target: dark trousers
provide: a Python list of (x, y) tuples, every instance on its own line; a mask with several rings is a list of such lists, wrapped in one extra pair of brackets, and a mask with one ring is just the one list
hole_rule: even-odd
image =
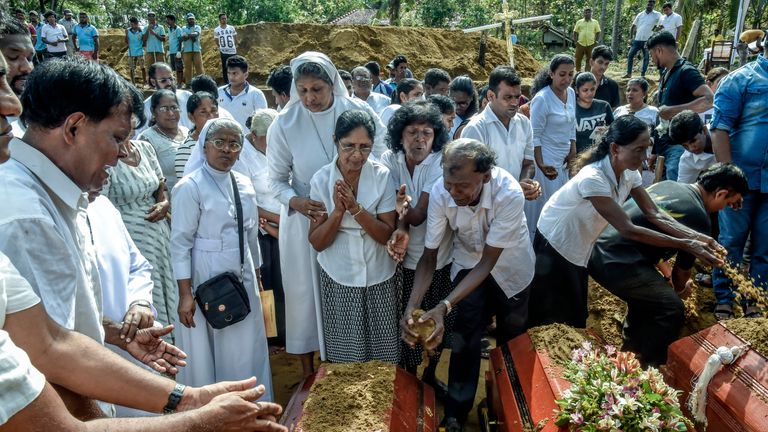
[(260, 269), (263, 285), (266, 290), (272, 289), (275, 301), (275, 309), (278, 335), (270, 341), (280, 346), (285, 346), (285, 296), (282, 284), (278, 240), (270, 235), (259, 233), (258, 237), (262, 260), (262, 265)]
[(656, 366), (666, 363), (668, 346), (677, 339), (684, 321), (684, 306), (682, 301), (669, 284), (653, 265), (603, 264), (594, 253), (589, 265), (589, 274), (602, 286), (627, 303), (628, 311), (624, 324), (624, 345), (621, 349), (636, 352), (643, 364)]
[(222, 72), (223, 80), (224, 84), (228, 84), (228, 79), (227, 68), (226, 63), (228, 58), (232, 57), (237, 54), (226, 54), (220, 53), (220, 55), (222, 66)]
[[(494, 315), (497, 317), (497, 345), (500, 345), (523, 333), (528, 311), (528, 288), (509, 299), (490, 274), (477, 288), (459, 303), (451, 341), (451, 354), (448, 379), (448, 396), (445, 403), (445, 417), (453, 417), (463, 424), (472, 408), (476, 392), (481, 363), (481, 337), (489, 318)], [(452, 284), (455, 288), (470, 270), (461, 270)]]
[(628, 54), (627, 63), (628, 61), (627, 70), (627, 75), (632, 75), (635, 56), (640, 51), (642, 51), (643, 55), (641, 74), (644, 77), (648, 68), (649, 62), (649, 51), (646, 47), (646, 41), (633, 40)]
[(586, 268), (573, 264), (557, 252), (542, 234), (537, 230), (534, 239), (533, 246), (536, 254), (535, 275), (530, 287), (530, 296), (527, 328), (555, 323), (561, 323), (578, 328), (585, 328), (588, 315), (588, 274)]

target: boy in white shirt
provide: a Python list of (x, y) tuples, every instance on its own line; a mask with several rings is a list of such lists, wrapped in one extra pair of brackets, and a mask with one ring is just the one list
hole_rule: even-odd
[(262, 91), (247, 82), (248, 74), (248, 61), (243, 57), (238, 55), (234, 55), (227, 59), (227, 75), (229, 79), (229, 84), (218, 88), (218, 104), (220, 108), (224, 108), (243, 128), (243, 130), (248, 130), (246, 126), (246, 121), (256, 110), (267, 108), (267, 104), (266, 99)]
[(237, 54), (237, 33), (234, 27), (228, 24), (227, 15), (224, 13), (219, 13), (219, 19), (220, 25), (214, 28), (214, 34), (220, 53), (222, 68), (223, 81), (229, 84), (227, 68), (227, 59)]
[(679, 159), (678, 177), (677, 181), (683, 183), (695, 183), (700, 173), (704, 171), (716, 162), (713, 150), (708, 126), (703, 124), (699, 115), (692, 110), (685, 110), (674, 116), (670, 123), (669, 135), (675, 143), (679, 143), (686, 149)]

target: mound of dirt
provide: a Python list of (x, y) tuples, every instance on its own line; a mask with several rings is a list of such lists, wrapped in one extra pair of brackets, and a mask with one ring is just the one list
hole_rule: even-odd
[[(378, 26), (348, 26), (300, 24), (261, 23), (237, 27), (239, 45), (238, 53), (246, 57), (250, 63), (249, 81), (258, 86), (264, 85), (271, 69), (282, 64), (288, 64), (292, 58), (306, 51), (319, 51), (327, 54), (338, 68), (347, 70), (371, 60), (377, 60), (382, 68), (396, 55), (401, 54), (408, 58), (410, 68), (418, 78), (422, 78), (427, 69), (434, 67), (445, 69), (452, 77), (465, 74), (478, 81), (486, 80), (489, 73), (496, 66), (508, 63), (505, 44), (500, 39), (488, 37), (484, 67), (477, 63), (480, 33), (466, 34), (457, 30)], [(100, 58), (127, 78), (129, 73), (126, 47), (123, 30), (102, 31)], [(221, 66), (218, 49), (215, 44), (212, 30), (204, 30), (202, 35), (204, 68), (206, 73), (220, 80)], [(525, 48), (515, 44), (515, 59), (517, 72), (523, 77), (531, 77), (540, 69), (540, 65)]]
[(724, 321), (723, 323), (729, 330), (744, 340), (750, 343), (753, 349), (765, 357), (768, 357), (768, 318), (740, 318)]
[(538, 352), (546, 352), (549, 358), (556, 364), (562, 367), (566, 367), (570, 362), (572, 358), (572, 351), (577, 348), (581, 347), (584, 342), (591, 339), (587, 334), (585, 330), (575, 328), (562, 324), (557, 323), (549, 325), (534, 327), (527, 331), (535, 347)]

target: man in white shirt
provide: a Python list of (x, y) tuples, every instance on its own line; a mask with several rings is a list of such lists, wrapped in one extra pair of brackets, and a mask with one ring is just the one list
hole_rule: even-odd
[(521, 92), (521, 79), (510, 66), (498, 66), (490, 73), (487, 97), (489, 102), (481, 113), (473, 117), (461, 133), (461, 137), (475, 139), (489, 146), (496, 154), (497, 161), (496, 165), (508, 171), (519, 183), (525, 194), (526, 199), (531, 200), (537, 199), (541, 194), (541, 187), (533, 178), (535, 172), (533, 142), (533, 130), (529, 119), (525, 116), (517, 114)]
[(655, 4), (655, 0), (648, 0), (645, 10), (637, 15), (634, 19), (632, 24), (630, 37), (632, 41), (628, 56), (628, 61), (627, 72), (624, 78), (630, 78), (633, 70), (634, 60), (637, 53), (642, 50), (643, 54), (643, 60), (641, 74), (644, 78), (649, 62), (649, 52), (645, 45), (648, 40), (661, 19), (661, 13), (654, 10)]
[(369, 70), (361, 66), (354, 68), (351, 73), (353, 82), (353, 97), (366, 101), (377, 114), (380, 114), (391, 102), (390, 98), (380, 93), (374, 92), (372, 90), (372, 78)]
[(408, 318), (421, 302), (431, 282), (440, 243), (448, 228), (454, 232), (452, 274), (454, 289), (447, 298), (420, 318), (421, 323), (432, 318), (436, 324), (435, 332), (425, 341), (425, 347), (433, 351), (443, 340), (444, 318), (454, 305), (460, 304), (453, 331), (453, 340), (444, 423), (448, 432), (460, 431), (473, 405), (480, 368), (481, 336), (488, 318), (494, 314), (497, 318), (497, 343), (501, 345), (524, 331), (528, 306), (528, 286), (534, 274), (534, 255), (523, 210), (525, 199), (519, 184), (509, 173), (495, 165), (495, 154), (488, 146), (473, 139), (462, 138), (448, 144), (443, 153), (443, 178), (435, 183), (430, 196), (424, 252), (417, 265), (413, 291), (401, 323), (404, 340), (413, 346), (416, 336), (411, 327), (413, 320)]
[(44, 14), (46, 22), (38, 36), (42, 38), (42, 40), (46, 45), (48, 57), (64, 57), (67, 53), (67, 47), (66, 43), (69, 39), (67, 31), (63, 25), (56, 23), (56, 14), (50, 10)]
[(658, 24), (657, 31), (665, 30), (668, 31), (675, 36), (675, 39), (678, 40), (680, 31), (683, 25), (683, 20), (682, 16), (674, 12), (672, 3), (668, 2), (663, 4), (662, 9), (662, 15)]
[(240, 125), (247, 131), (246, 120), (258, 109), (267, 108), (266, 98), (261, 90), (251, 85), (247, 82), (248, 74), (248, 62), (244, 57), (237, 55), (233, 55), (227, 61), (227, 75), (230, 83), (218, 89), (218, 102), (219, 108), (228, 111)]
[[(177, 81), (171, 66), (166, 63), (158, 62), (149, 66), (148, 73), (149, 77), (148, 79), (150, 84), (155, 90), (166, 89), (173, 91), (176, 95), (178, 104), (181, 110), (179, 125), (183, 126), (190, 130), (194, 126), (192, 122), (186, 114), (186, 109), (187, 101), (192, 93), (186, 90), (177, 89)], [(144, 105), (145, 115), (148, 120), (152, 118), (151, 107), (151, 96), (144, 99)], [(146, 123), (141, 129), (136, 131), (137, 136), (146, 128)]]
[(219, 13), (219, 19), (220, 25), (214, 28), (214, 34), (217, 45), (219, 48), (222, 67), (223, 82), (230, 83), (228, 79), (228, 71), (227, 60), (231, 57), (237, 54), (237, 33), (234, 27), (228, 24), (227, 14), (223, 13)]

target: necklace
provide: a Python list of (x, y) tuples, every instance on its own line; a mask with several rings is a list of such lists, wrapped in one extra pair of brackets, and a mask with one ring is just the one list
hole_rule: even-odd
[(177, 141), (176, 138), (178, 135), (178, 126), (176, 129), (176, 135), (172, 136), (168, 134), (164, 131), (157, 125), (154, 125), (153, 128), (154, 130), (163, 136), (172, 141), (175, 142)]
[[(328, 163), (332, 162), (332, 157), (327, 150), (325, 143), (318, 129), (314, 119), (310, 113), (310, 120), (314, 130), (320, 142), (320, 145), (326, 157)], [(336, 118), (335, 113), (335, 106), (334, 106), (332, 115), (334, 120)], [(331, 153), (333, 153), (333, 145), (330, 147), (332, 148)]]

